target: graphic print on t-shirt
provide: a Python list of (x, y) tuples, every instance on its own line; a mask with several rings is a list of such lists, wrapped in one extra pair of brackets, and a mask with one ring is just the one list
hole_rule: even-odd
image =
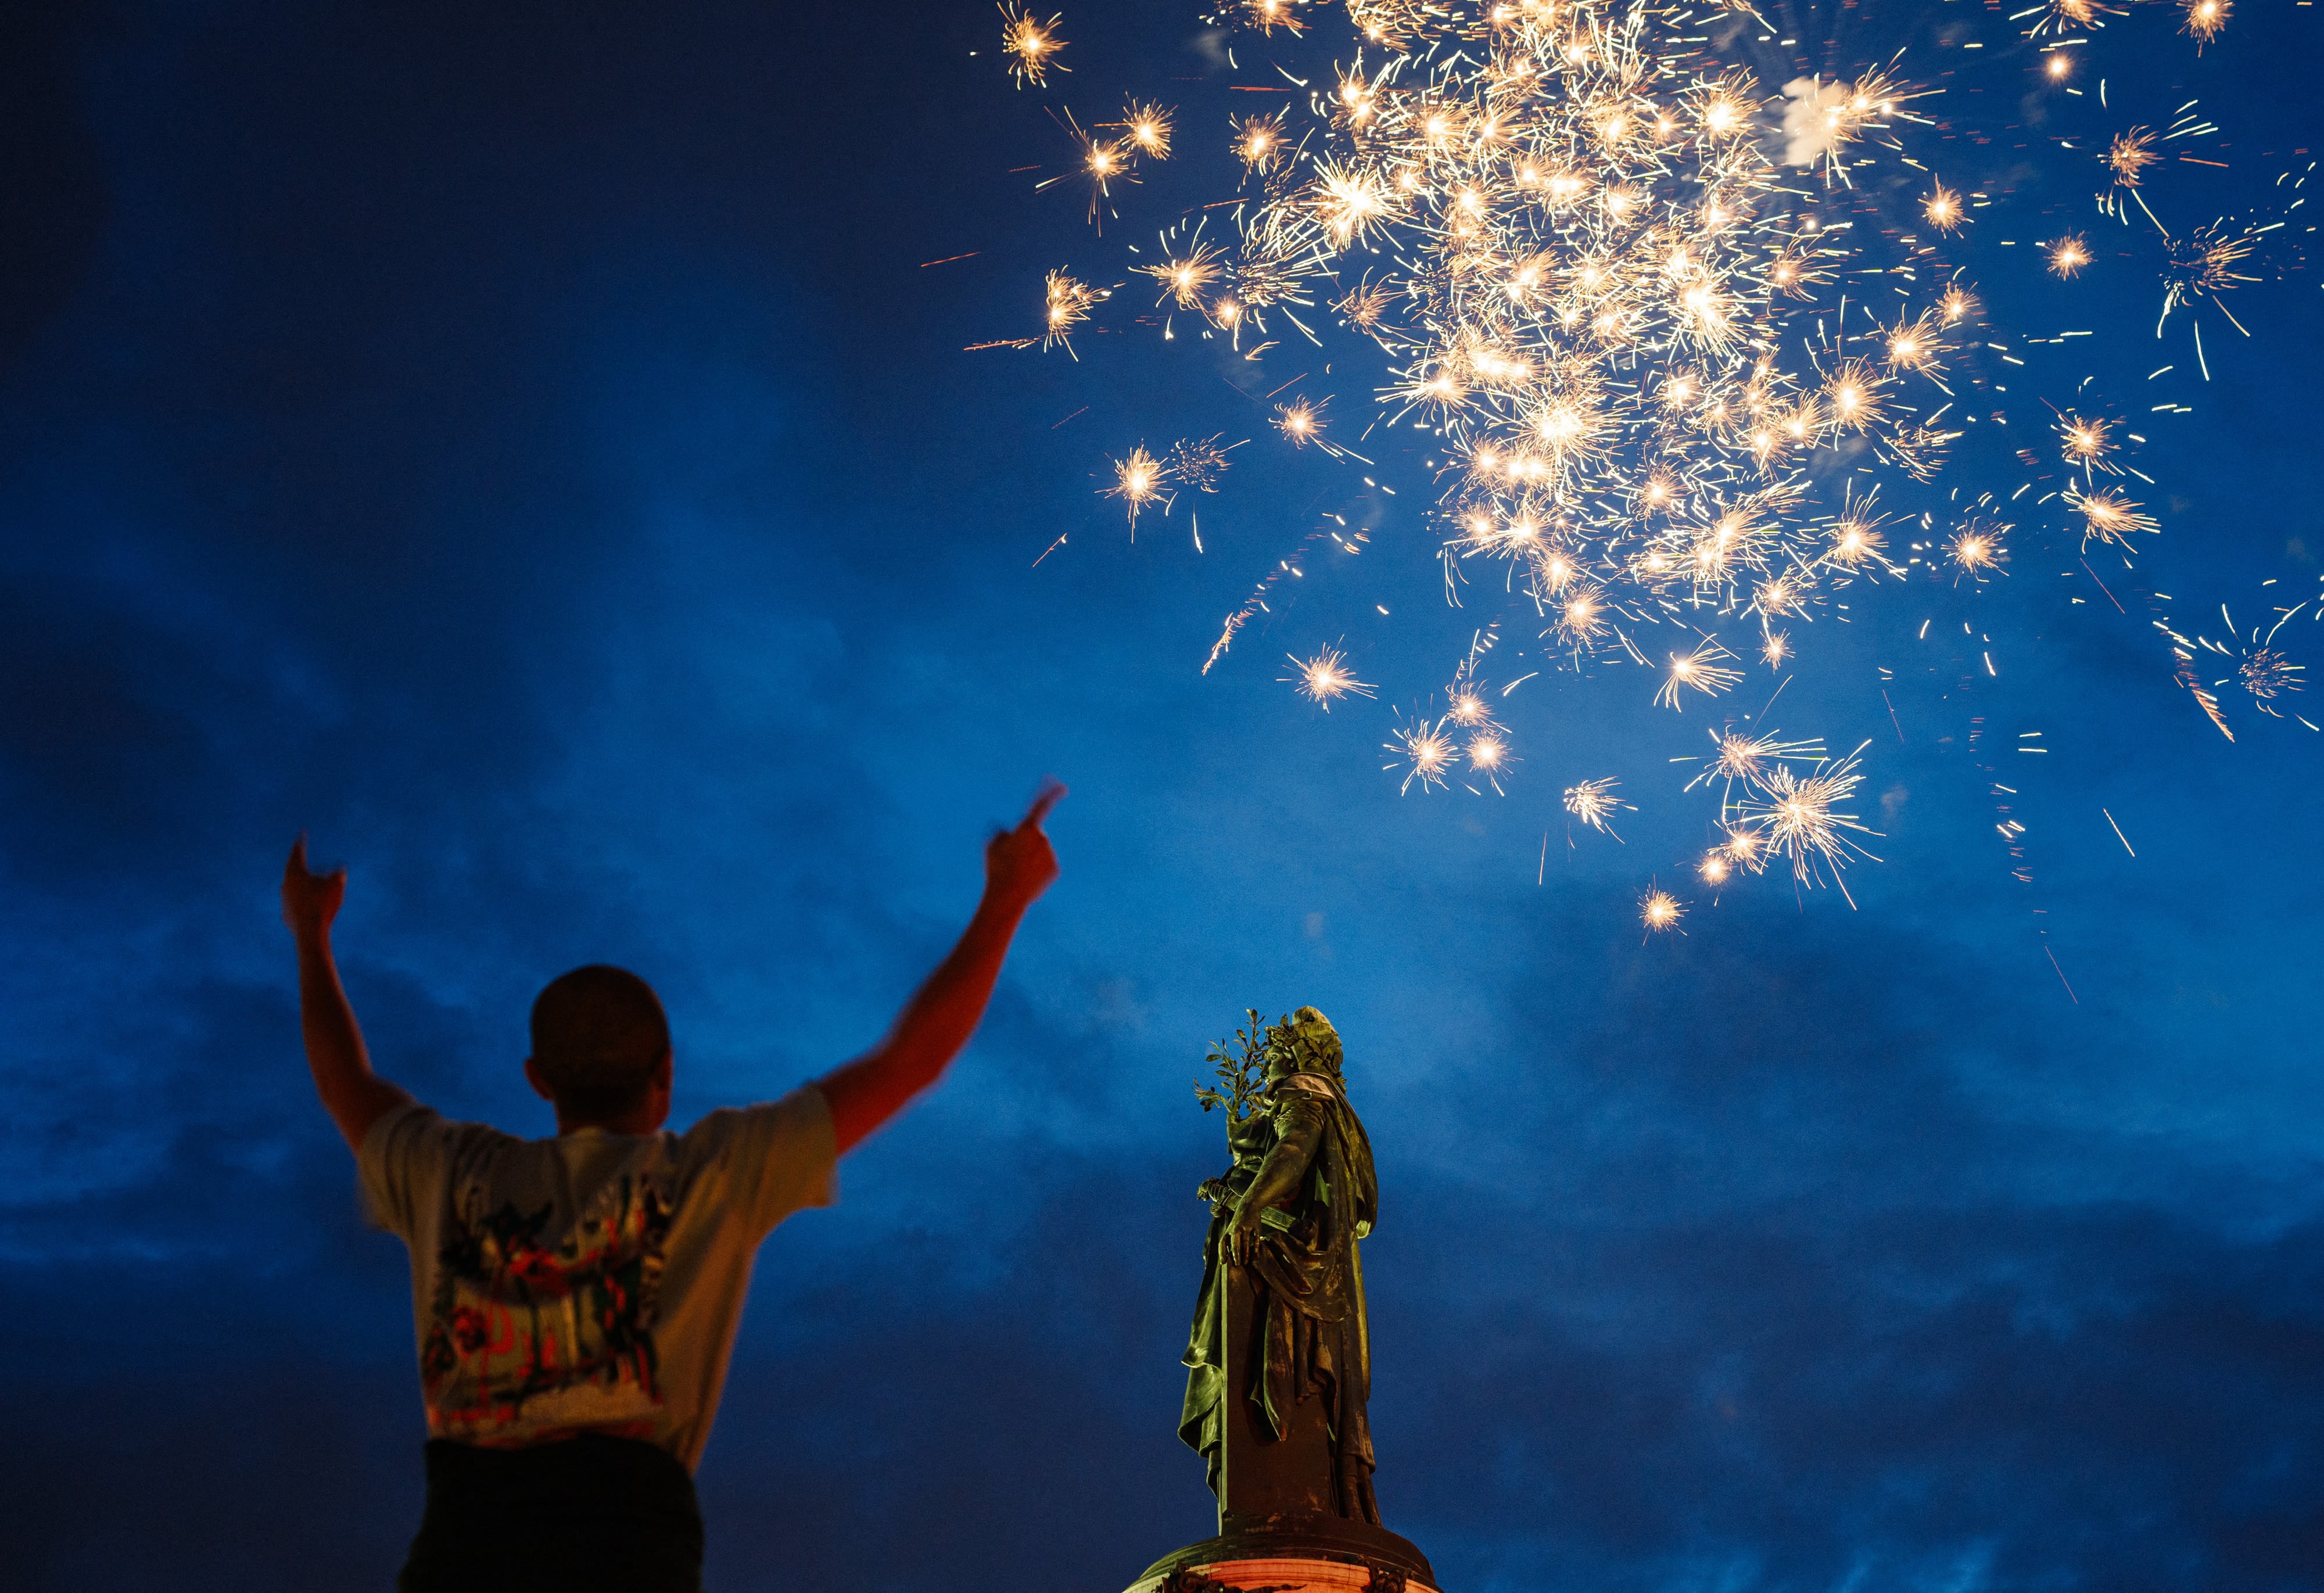
[(488, 1211), (481, 1186), (465, 1191), (438, 1251), (430, 1324), (421, 1346), (421, 1371), (431, 1435), (478, 1441), (567, 1427), (609, 1427), (651, 1422), (661, 1405), (654, 1338), (656, 1307), (674, 1204), (651, 1179), (627, 1174), (613, 1181), (567, 1229), (546, 1236), (555, 1208), (523, 1211), (509, 1201)]

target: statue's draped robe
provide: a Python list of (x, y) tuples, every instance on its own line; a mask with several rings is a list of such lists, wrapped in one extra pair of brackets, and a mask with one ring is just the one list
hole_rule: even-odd
[[(1334, 1079), (1306, 1071), (1277, 1080), (1265, 1106), (1228, 1131), (1235, 1165), (1215, 1188), (1203, 1285), (1185, 1359), (1189, 1374), (1180, 1430), (1182, 1440), (1204, 1454), (1214, 1495), (1219, 1487), (1228, 1399), (1250, 1401), (1253, 1425), (1263, 1438), (1279, 1440), (1297, 1423), (1321, 1422), (1328, 1435), (1333, 1474), (1317, 1490), (1338, 1514), (1378, 1524), (1370, 1478), (1375, 1463), (1368, 1420), (1369, 1342), (1357, 1244), (1377, 1218), (1378, 1189), (1369, 1139)], [(1233, 1370), (1249, 1369), (1244, 1387), (1230, 1387), (1225, 1233), (1236, 1200), (1263, 1177), (1267, 1207), (1251, 1268), (1253, 1342), (1231, 1360)]]

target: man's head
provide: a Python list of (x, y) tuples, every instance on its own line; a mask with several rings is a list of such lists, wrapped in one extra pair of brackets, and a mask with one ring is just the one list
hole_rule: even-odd
[(1313, 1071), (1340, 1076), (1343, 1057), (1342, 1043), (1334, 1028), (1318, 1008), (1305, 1005), (1296, 1009), (1285, 1023), (1271, 1030), (1276, 1059), (1270, 1072)]
[(525, 1072), (535, 1091), (557, 1106), (561, 1128), (593, 1124), (631, 1132), (650, 1132), (667, 1117), (671, 1077), (671, 1046), (665, 1013), (651, 987), (635, 974), (608, 965), (588, 965), (552, 980), (535, 1000), (530, 1016), (531, 1053)]

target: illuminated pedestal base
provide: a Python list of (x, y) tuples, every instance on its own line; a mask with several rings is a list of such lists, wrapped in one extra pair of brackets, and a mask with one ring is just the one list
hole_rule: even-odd
[[(1399, 1583), (1376, 1579), (1376, 1572), (1370, 1567), (1305, 1559), (1236, 1560), (1186, 1568), (1213, 1588), (1222, 1588), (1237, 1591), (1268, 1589), (1286, 1593), (1379, 1593), (1392, 1586), (1405, 1588), (1409, 1593), (1436, 1593), (1429, 1585), (1413, 1579)], [(1133, 1585), (1128, 1593), (1165, 1593), (1167, 1577), (1148, 1577)], [(1202, 1588), (1203, 1580), (1191, 1585)]]
[(1230, 1532), (1176, 1552), (1150, 1567), (1126, 1593), (1254, 1593), (1260, 1588), (1289, 1593), (1436, 1593), (1433, 1570), (1416, 1546), (1391, 1532), (1336, 1519), (1296, 1520), (1272, 1516), (1262, 1525)]

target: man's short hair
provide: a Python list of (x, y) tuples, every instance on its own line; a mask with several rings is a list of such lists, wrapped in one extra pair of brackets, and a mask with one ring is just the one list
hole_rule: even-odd
[(538, 996), (530, 1015), (532, 1061), (560, 1110), (583, 1118), (616, 1115), (635, 1104), (650, 1087), (655, 1069), (670, 1045), (666, 1016), (656, 994), (645, 981), (626, 970), (602, 964), (579, 967), (553, 980)]

